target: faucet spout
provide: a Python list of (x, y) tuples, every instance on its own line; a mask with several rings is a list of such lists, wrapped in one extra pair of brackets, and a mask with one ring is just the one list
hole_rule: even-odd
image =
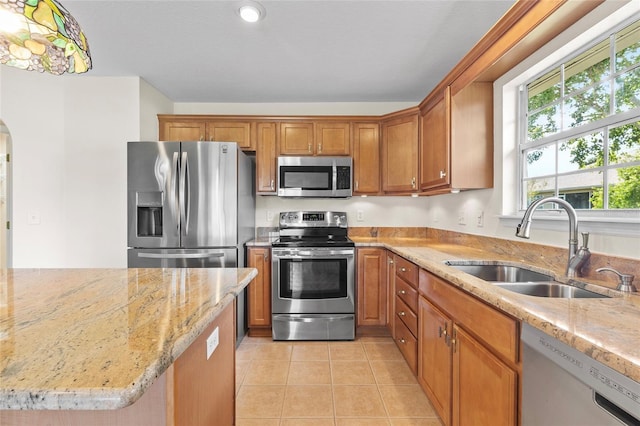
[[(535, 201), (531, 203), (525, 212), (520, 224), (517, 227), (516, 236), (522, 238), (529, 238), (533, 212), (541, 205), (547, 203), (555, 203), (561, 207), (567, 212), (569, 219), (569, 250), (567, 266), (567, 276), (571, 277), (575, 277), (580, 270), (576, 266), (581, 267), (584, 262), (575, 262), (574, 259), (578, 251), (578, 220), (576, 212), (570, 204), (561, 198), (555, 197), (547, 197)], [(585, 243), (585, 249), (587, 248)]]

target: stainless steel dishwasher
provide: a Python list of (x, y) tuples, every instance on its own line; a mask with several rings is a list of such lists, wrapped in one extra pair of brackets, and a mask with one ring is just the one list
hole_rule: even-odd
[(522, 426), (573, 426), (640, 425), (640, 384), (610, 368), (579, 351), (525, 323), (522, 329), (523, 357)]

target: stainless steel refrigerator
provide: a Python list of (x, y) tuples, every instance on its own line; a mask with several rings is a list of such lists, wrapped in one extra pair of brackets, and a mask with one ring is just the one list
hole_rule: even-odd
[[(129, 142), (127, 147), (128, 167), (128, 267), (244, 267), (244, 244), (255, 236), (255, 202), (254, 179), (255, 167), (253, 159), (244, 154), (234, 142)], [(238, 333), (245, 333), (245, 294), (238, 298)]]

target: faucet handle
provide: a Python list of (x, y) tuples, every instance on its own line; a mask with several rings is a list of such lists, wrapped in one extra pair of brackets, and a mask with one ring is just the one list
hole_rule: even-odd
[(635, 292), (637, 291), (634, 285), (633, 286), (634, 275), (628, 274), (623, 274), (612, 268), (605, 267), (596, 269), (597, 272), (612, 272), (618, 275), (620, 280), (616, 289), (625, 292)]
[(589, 233), (587, 232), (581, 232), (583, 241), (582, 248), (588, 248)]

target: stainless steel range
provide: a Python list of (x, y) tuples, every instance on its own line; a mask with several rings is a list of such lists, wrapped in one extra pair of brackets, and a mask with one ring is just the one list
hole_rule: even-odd
[(272, 244), (272, 327), (274, 340), (354, 340), (355, 334), (355, 245), (348, 237), (346, 212), (316, 211), (281, 212), (279, 218), (279, 230), (280, 238)]

